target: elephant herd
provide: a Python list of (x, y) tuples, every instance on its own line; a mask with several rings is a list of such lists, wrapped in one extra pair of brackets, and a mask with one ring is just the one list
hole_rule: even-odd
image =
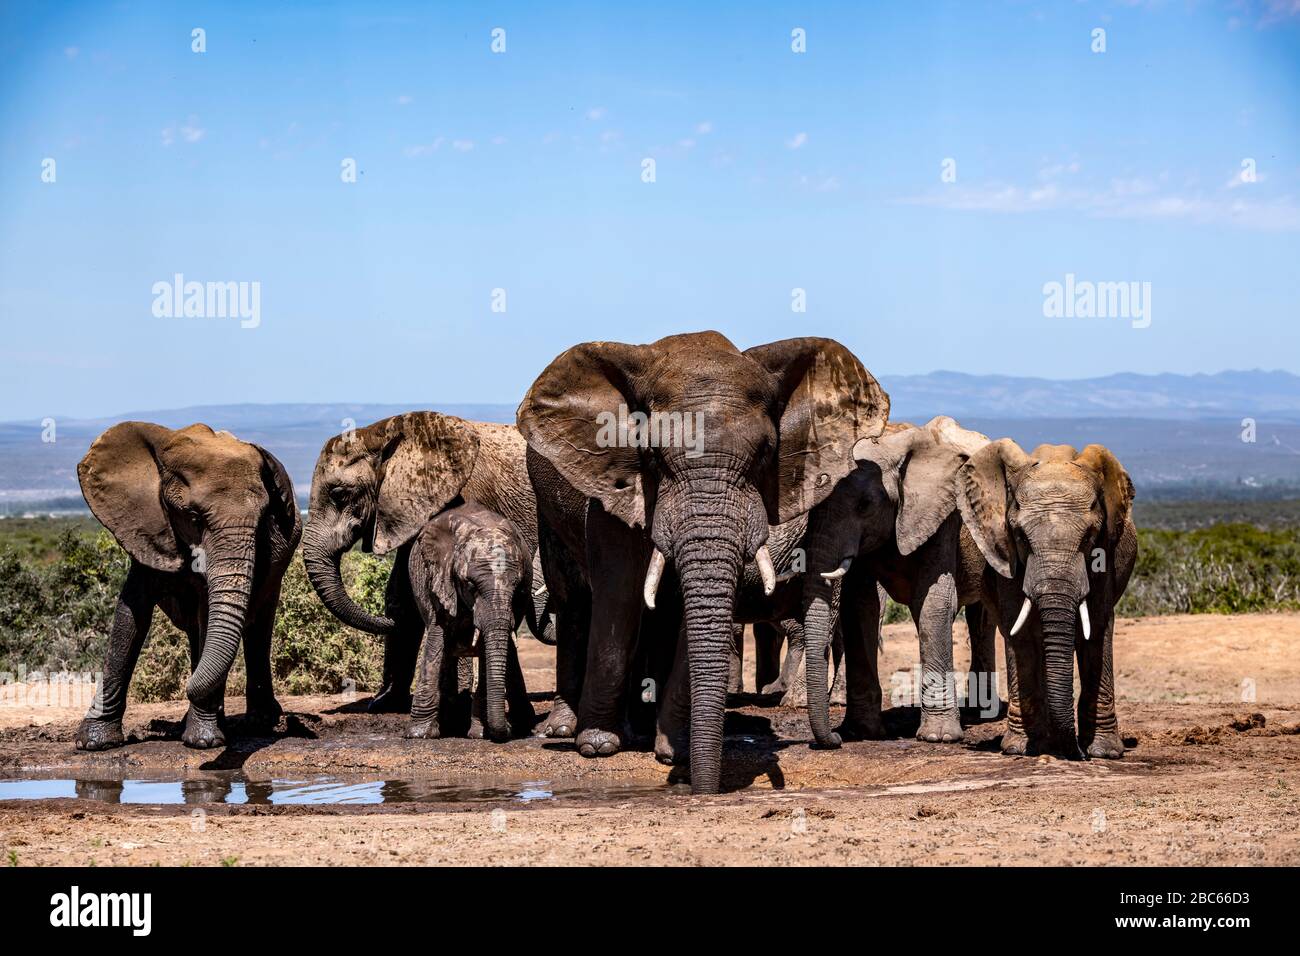
[[(1005, 635), (1008, 708), (1002, 751), (1114, 758), (1124, 753), (1115, 713), (1112, 656), (1114, 610), (1136, 559), (1132, 482), (1107, 448), (1042, 445), (1028, 454), (1008, 438), (993, 442), (943, 416), (921, 426), (889, 422), (889, 396), (848, 348), (826, 338), (793, 338), (741, 351), (716, 331), (671, 336), (647, 345), (589, 342), (563, 351), (534, 381), (518, 408), (516, 427), (411, 411), (327, 440), (314, 470), (305, 527), (285, 468), (266, 450), (200, 424), (177, 430), (135, 421), (115, 425), (97, 439), (77, 469), (86, 502), (132, 558), (117, 605), (100, 692), (75, 737), (79, 750), (120, 746), (127, 687), (156, 606), (189, 636), (192, 668), (182, 741), (199, 749), (221, 745), (225, 681), (242, 639), (247, 670), (247, 709), (253, 725), (274, 726), (281, 714), (271, 682), (270, 646), (281, 580), (299, 542), (308, 577), (323, 603), (345, 624), (384, 637), (383, 683), (370, 710), (409, 712), (408, 738), (466, 734), (498, 741), (529, 733), (574, 739), (579, 754), (597, 758), (650, 738), (658, 760), (688, 766), (694, 793), (717, 793), (721, 785), (724, 717), (741, 624), (754, 624), (761, 670), (771, 681), (781, 638), (789, 638), (788, 666), (801, 643), (809, 722), (815, 747), (884, 736), (877, 644), (885, 594), (909, 608), (919, 636), (923, 689), (919, 738), (937, 742), (962, 739), (951, 639), (955, 617), (965, 607), (972, 642), (971, 673), (995, 689), (994, 635)], [(346, 592), (339, 559), (356, 545), (394, 558), (382, 615), (365, 610)], [(539, 725), (529, 699), (514, 642), (522, 624), (556, 649), (555, 699)], [(831, 647), (842, 648), (845, 719), (831, 729)], [(470, 657), (480, 662), (472, 697), (465, 684)]]

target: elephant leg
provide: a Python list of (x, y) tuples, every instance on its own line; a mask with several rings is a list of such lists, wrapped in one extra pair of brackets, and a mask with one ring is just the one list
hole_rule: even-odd
[[(158, 606), (178, 629), (186, 634), (190, 656), (191, 674), (197, 669), (204, 650), (207, 627), (207, 602), (197, 592), (181, 589), (158, 596)], [(219, 685), (209, 698), (201, 702), (191, 702), (185, 717), (181, 740), (188, 746), (200, 749), (209, 749), (225, 745), (226, 740), (223, 728), (225, 721), (224, 695), (226, 682), (224, 674)], [(245, 635), (250, 622), (251, 618), (246, 618)]]
[(396, 713), (407, 712), (411, 705), (411, 687), (419, 655), (423, 624), (418, 615), (415, 597), (411, 589), (409, 565), (410, 543), (398, 548), (387, 584), (385, 598), (385, 613), (394, 623), (394, 629), (384, 637), (384, 654), (382, 686), (367, 708), (370, 713)]
[(935, 542), (928, 546), (936, 549), (933, 560), (926, 563), (911, 608), (919, 638), (921, 677), (921, 697), (922, 715), (916, 738), (930, 742), (955, 742), (964, 739), (955, 692), (952, 646), (953, 623), (957, 612), (957, 594), (954, 574), (945, 548), (935, 547), (944, 542)]
[(281, 582), (277, 580), (251, 617), (246, 627), (243, 641), (246, 672), (246, 717), (254, 727), (270, 731), (278, 724), (283, 712), (274, 694), (271, 661), (271, 650), (276, 612)]
[(989, 718), (996, 717), (1000, 698), (996, 660), (996, 646), (997, 626), (996, 615), (981, 603), (977, 602), (966, 606), (966, 620), (970, 643), (971, 656), (970, 671), (978, 700), (968, 700), (968, 706), (978, 706), (983, 717)]
[(507, 664), (506, 687), (508, 718), (514, 736), (528, 735), (536, 722), (536, 713), (528, 696), (525, 680), (520, 663), (515, 639), (511, 638), (507, 648)]
[(689, 764), (689, 717), (690, 713), (689, 674), (689, 664), (687, 658), (687, 640), (683, 624), (675, 643), (674, 660), (657, 716), (657, 730), (654, 750), (656, 758), (661, 764)]
[(844, 656), (844, 644), (842, 623), (832, 631), (832, 662), (834, 666), (834, 676), (830, 692), (830, 705), (843, 706), (847, 704), (846, 671)]
[(488, 739), (486, 728), (486, 649), (484, 640), (480, 634), (478, 641), (478, 649), (474, 659), (477, 663), (478, 681), (471, 687), (472, 697), (470, 724), (466, 736), (471, 739), (480, 740)]
[(732, 643), (729, 664), (729, 669), (727, 691), (728, 695), (737, 695), (743, 693), (744, 635), (744, 624), (732, 624)]
[(556, 613), (556, 688), (550, 712), (535, 732), (538, 736), (561, 738), (573, 737), (579, 724), (575, 707), (581, 698), (584, 664), (587, 651), (590, 614), (590, 604), (585, 594), (581, 600), (571, 600)]
[(780, 655), (784, 636), (771, 622), (761, 621), (752, 625), (755, 648), (755, 666), (756, 670), (755, 687), (760, 694), (782, 693), (785, 687), (780, 671)]
[(640, 533), (630, 528), (619, 519), (607, 514), (593, 502), (587, 518), (588, 568), (599, 569), (592, 587), (592, 606), (586, 668), (579, 707), (577, 745), (579, 753), (586, 757), (607, 756), (618, 752), (623, 744), (624, 722), (620, 706), (626, 680), (628, 665), (640, 622), (643, 585), (649, 561), (649, 548)]
[(881, 714), (882, 698), (878, 669), (880, 624), (884, 606), (875, 580), (854, 567), (843, 582), (840, 597), (840, 626), (843, 634), (847, 701), (844, 721), (836, 731), (843, 740), (882, 739), (886, 734)]
[(152, 583), (146, 570), (132, 561), (126, 580), (119, 595), (99, 689), (75, 736), (75, 749), (93, 751), (121, 746), (124, 742), (122, 726), (128, 688), (141, 649), (148, 635), (155, 602), (152, 596)]
[(1115, 711), (1113, 667), (1113, 643), (1114, 613), (1107, 613), (1101, 633), (1093, 632), (1090, 640), (1076, 639), (1076, 655), (1079, 667), (1081, 688), (1078, 704), (1079, 744), (1091, 758), (1117, 759), (1123, 756), (1124, 748)]
[(1025, 755), (1037, 752), (1046, 736), (1041, 719), (1041, 666), (1032, 642), (1021, 635), (1015, 638), (1004, 637), (1008, 687), (1007, 728), (1002, 737), (1001, 745), (1002, 753), (1010, 755)]
[(806, 660), (806, 640), (803, 625), (797, 619), (784, 619), (777, 624), (778, 629), (784, 636), (786, 655), (783, 665), (780, 678), (783, 689), (782, 706), (791, 707), (807, 707)]
[(423, 653), (419, 664), (418, 680), (410, 711), (411, 721), (403, 736), (409, 738), (436, 738), (441, 736), (440, 720), (445, 648), (445, 632), (442, 626), (432, 621), (424, 630)]

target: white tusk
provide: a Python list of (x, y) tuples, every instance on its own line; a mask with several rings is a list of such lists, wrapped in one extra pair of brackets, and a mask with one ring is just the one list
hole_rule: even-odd
[(1010, 636), (1015, 636), (1024, 624), (1030, 612), (1032, 605), (1031, 599), (1026, 596), (1018, 617), (1010, 631)]
[(656, 548), (653, 552), (644, 583), (643, 596), (647, 609), (655, 609), (655, 597), (660, 580), (666, 564), (666, 559), (662, 552)]
[(836, 570), (829, 572), (822, 572), (820, 576), (829, 581), (838, 580), (846, 575), (852, 563), (852, 558), (845, 558)]
[(1086, 601), (1079, 604), (1079, 611), (1084, 638), (1086, 642), (1090, 637), (1090, 621)]
[(755, 558), (763, 584), (764, 594), (770, 596), (774, 591), (776, 584), (776, 576), (771, 557), (767, 546), (765, 543), (756, 553)]

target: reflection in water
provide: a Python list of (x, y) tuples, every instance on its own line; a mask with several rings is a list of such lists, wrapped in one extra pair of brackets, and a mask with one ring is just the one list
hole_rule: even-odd
[(113, 779), (44, 779), (0, 780), (0, 801), (75, 798), (118, 804), (211, 804), (216, 803), (270, 805), (316, 804), (455, 803), (529, 803), (554, 800), (600, 802), (668, 796), (683, 789), (669, 786), (617, 785), (597, 788), (579, 783), (559, 784), (549, 781), (457, 781), (414, 779), (345, 779), (324, 775), (302, 779), (249, 780), (237, 772), (214, 772), (181, 780)]

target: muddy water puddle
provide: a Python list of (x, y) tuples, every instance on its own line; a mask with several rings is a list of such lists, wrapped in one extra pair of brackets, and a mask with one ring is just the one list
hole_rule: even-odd
[(431, 779), (351, 778), (322, 775), (289, 778), (250, 779), (239, 773), (215, 773), (182, 779), (153, 778), (119, 779), (60, 777), (0, 780), (0, 801), (78, 799), (115, 804), (156, 805), (202, 804), (295, 805), (357, 805), (443, 803), (514, 804), (587, 802), (608, 804), (689, 794), (689, 786), (605, 784), (555, 780), (501, 780), (451, 781)]

